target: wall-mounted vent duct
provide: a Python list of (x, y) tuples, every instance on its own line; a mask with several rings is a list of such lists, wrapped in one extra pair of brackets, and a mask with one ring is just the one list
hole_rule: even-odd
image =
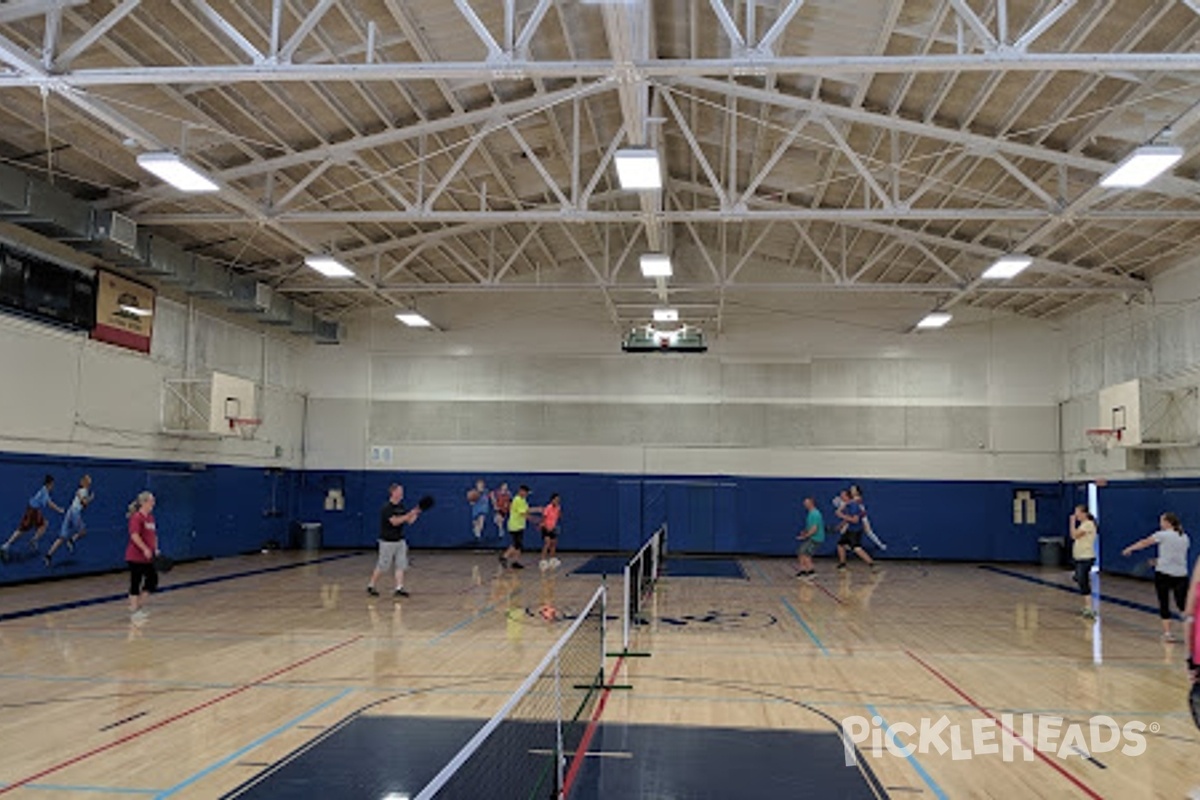
[(298, 335), (311, 335), (315, 332), (316, 318), (313, 311), (297, 304), (293, 306), (291, 322), (289, 327), (291, 332)]
[(267, 307), (258, 321), (264, 324), (282, 326), (290, 326), (293, 318), (294, 305), (293, 301), (281, 293), (271, 292), (268, 300)]
[(96, 209), (92, 216), (91, 232), (88, 241), (82, 245), (83, 249), (113, 263), (132, 267), (137, 258), (138, 234), (137, 224), (131, 219), (115, 211)]
[(248, 277), (238, 276), (211, 258), (195, 255), (172, 242), (137, 226), (132, 219), (112, 210), (97, 208), (12, 166), (0, 164), (0, 220), (7, 220), (73, 246), (113, 264), (179, 287), (195, 297), (224, 300), (230, 310), (262, 314), (264, 324), (288, 326), (296, 333), (310, 333), (324, 342), (337, 342), (341, 330), (337, 324), (309, 318), (313, 314), (305, 308), (297, 319), (298, 308), (288, 297), (278, 296), (269, 287)]
[(187, 293), (197, 297), (215, 299), (227, 299), (231, 297), (233, 277), (229, 270), (214, 260), (204, 256), (195, 256), (193, 263), (193, 281), (185, 286)]
[(341, 337), (340, 325), (338, 322), (319, 319), (316, 319), (314, 338), (318, 344), (339, 344)]

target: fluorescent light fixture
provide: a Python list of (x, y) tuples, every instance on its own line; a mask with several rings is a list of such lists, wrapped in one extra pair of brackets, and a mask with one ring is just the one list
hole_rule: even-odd
[(149, 152), (138, 155), (137, 162), (140, 166), (181, 191), (192, 193), (219, 191), (219, 186), (194, 167), (185, 161), (177, 154), (170, 152)]
[(939, 312), (935, 311), (928, 314), (918, 322), (916, 327), (919, 329), (935, 329), (944, 327), (952, 318), (951, 314), (944, 312)]
[(660, 253), (645, 253), (640, 256), (640, 265), (641, 271), (644, 277), (654, 278), (661, 277), (671, 277), (673, 273), (672, 265), (668, 255)]
[(153, 315), (153, 310), (141, 308), (137, 306), (123, 304), (118, 307), (123, 312), (139, 317), (148, 317)]
[(396, 319), (409, 327), (432, 327), (432, 323), (426, 318), (420, 314), (415, 312), (402, 312), (395, 315)]
[(1145, 186), (1183, 158), (1183, 149), (1175, 146), (1147, 145), (1136, 149), (1102, 179), (1100, 185), (1106, 188), (1133, 188)]
[(987, 269), (983, 273), (981, 277), (987, 280), (997, 280), (1010, 279), (1019, 274), (1032, 264), (1032, 258), (1021, 255), (1008, 255), (1000, 258)]
[(679, 318), (678, 310), (671, 308), (656, 308), (653, 312), (653, 320), (656, 322), (678, 322)]
[(352, 277), (355, 273), (336, 259), (327, 255), (308, 255), (304, 260), (306, 265), (327, 277), (335, 278), (346, 277)]
[(647, 148), (629, 148), (619, 150), (615, 153), (614, 159), (620, 185), (623, 190), (653, 190), (662, 188), (661, 168), (658, 154), (655, 150)]

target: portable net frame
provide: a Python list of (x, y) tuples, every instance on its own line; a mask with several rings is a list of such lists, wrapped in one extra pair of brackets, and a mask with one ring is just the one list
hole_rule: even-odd
[(665, 563), (667, 536), (667, 527), (664, 523), (658, 530), (654, 532), (624, 566), (623, 577), (622, 650), (628, 654), (634, 629), (648, 622), (642, 610), (652, 595)]

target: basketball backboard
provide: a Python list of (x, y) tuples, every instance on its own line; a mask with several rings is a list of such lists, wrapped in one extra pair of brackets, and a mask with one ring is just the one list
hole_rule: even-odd
[(1120, 431), (1120, 446), (1136, 446), (1142, 442), (1141, 419), (1141, 384), (1139, 380), (1133, 380), (1106, 387), (1100, 389), (1098, 396), (1098, 414), (1095, 427)]

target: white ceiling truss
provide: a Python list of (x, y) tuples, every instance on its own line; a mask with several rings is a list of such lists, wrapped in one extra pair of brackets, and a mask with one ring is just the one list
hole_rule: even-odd
[[(259, 0), (9, 0), (0, 6), (0, 157), (259, 278), (325, 314), (336, 315), (435, 293), (585, 291), (598, 296), (614, 325), (643, 320), (649, 306), (668, 300), (724, 327), (727, 296), (759, 292), (786, 298), (833, 291), (909, 295), (944, 308), (964, 304), (1038, 317), (1056, 316), (1108, 295), (1139, 295), (1157, 272), (1200, 260), (1200, 16), (1189, 0), (732, 0)], [(1098, 180), (1138, 145), (1166, 138), (1186, 151), (1180, 166), (1142, 191), (1099, 189)], [(135, 167), (138, 152), (180, 149), (222, 186), (214, 196), (182, 197)], [(654, 146), (666, 162), (663, 192), (627, 194), (616, 186), (612, 155), (628, 146)], [(979, 276), (992, 260), (1011, 251), (1029, 253), (1035, 266), (1013, 282), (984, 285)], [(335, 251), (356, 271), (348, 283), (324, 279), (301, 267), (305, 253)], [(678, 273), (668, 281), (646, 281), (636, 267), (641, 251), (671, 251)]]

